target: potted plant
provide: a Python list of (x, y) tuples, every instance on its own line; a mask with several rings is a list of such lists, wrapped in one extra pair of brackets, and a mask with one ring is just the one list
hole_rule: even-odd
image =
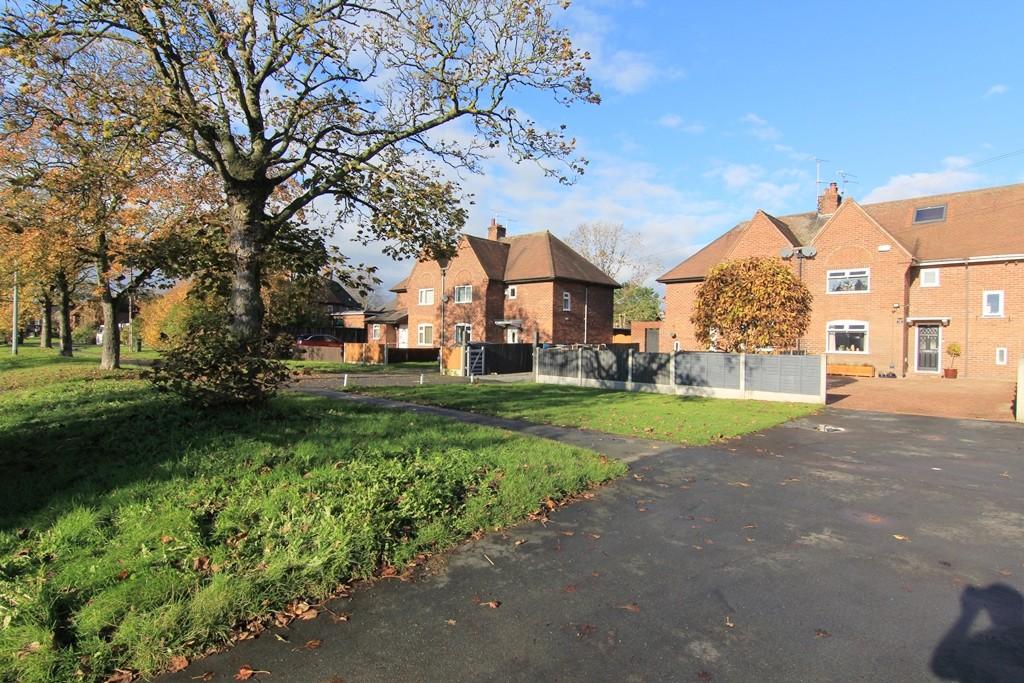
[(958, 342), (951, 342), (946, 349), (946, 353), (951, 358), (950, 367), (944, 368), (943, 373), (945, 378), (950, 379), (955, 379), (958, 375), (958, 370), (954, 367), (956, 359), (962, 355), (962, 350)]

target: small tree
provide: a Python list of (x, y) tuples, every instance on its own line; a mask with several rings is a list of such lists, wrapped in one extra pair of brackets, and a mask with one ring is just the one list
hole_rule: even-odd
[(614, 299), (614, 317), (617, 322), (628, 323), (635, 321), (650, 321), (659, 320), (661, 311), (660, 298), (657, 293), (652, 287), (631, 282), (626, 284), (615, 292)]
[(691, 318), (698, 341), (723, 351), (750, 351), (770, 347), (776, 349), (792, 348), (808, 327), (812, 296), (806, 286), (783, 263), (771, 258), (754, 257), (721, 263), (713, 268), (697, 290), (694, 312)]
[(951, 358), (950, 366), (952, 369), (955, 365), (956, 359), (962, 355), (962, 349), (958, 342), (952, 342), (947, 345), (946, 352)]

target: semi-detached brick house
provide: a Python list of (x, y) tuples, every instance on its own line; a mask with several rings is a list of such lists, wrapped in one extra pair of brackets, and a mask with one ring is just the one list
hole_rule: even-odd
[[(755, 255), (777, 258), (802, 246), (815, 255), (803, 259), (792, 255), (784, 261), (799, 274), (814, 296), (810, 326), (800, 346), (810, 353), (826, 353), (830, 364), (870, 364), (879, 372), (894, 372), (902, 376), (935, 376), (952, 363), (962, 377), (1013, 379), (1024, 347), (1024, 184), (862, 205), (841, 195), (833, 182), (819, 198), (818, 212), (776, 217), (759, 211), (659, 278), (666, 286), (666, 315), (660, 350), (699, 348), (690, 322), (696, 290), (712, 266), (724, 261)], [(950, 342), (958, 342), (964, 355), (953, 361), (945, 352)]]
[(492, 221), (486, 238), (465, 234), (460, 237), (455, 256), (444, 266), (436, 260), (418, 260), (407, 278), (390, 289), (397, 295), (382, 314), (368, 318), (368, 340), (403, 347), (432, 347), (461, 345), (464, 341), (518, 343), (533, 342), (535, 331), (540, 342), (562, 344), (603, 344), (612, 343), (613, 293), (620, 285), (548, 231), (508, 236), (504, 227)]

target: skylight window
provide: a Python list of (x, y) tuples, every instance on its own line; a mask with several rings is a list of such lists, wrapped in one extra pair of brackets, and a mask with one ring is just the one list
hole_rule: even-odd
[(946, 213), (946, 205), (929, 207), (923, 207), (915, 209), (914, 223), (923, 223), (944, 221)]

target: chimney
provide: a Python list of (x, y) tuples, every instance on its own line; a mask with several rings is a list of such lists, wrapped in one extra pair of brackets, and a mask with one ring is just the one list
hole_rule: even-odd
[(831, 215), (837, 210), (842, 200), (842, 196), (839, 193), (837, 182), (831, 182), (828, 186), (818, 198), (818, 206), (817, 211), (819, 215)]
[(496, 241), (506, 238), (506, 228), (503, 226), (497, 223), (496, 218), (492, 218), (491, 222), (488, 228), (488, 239)]

